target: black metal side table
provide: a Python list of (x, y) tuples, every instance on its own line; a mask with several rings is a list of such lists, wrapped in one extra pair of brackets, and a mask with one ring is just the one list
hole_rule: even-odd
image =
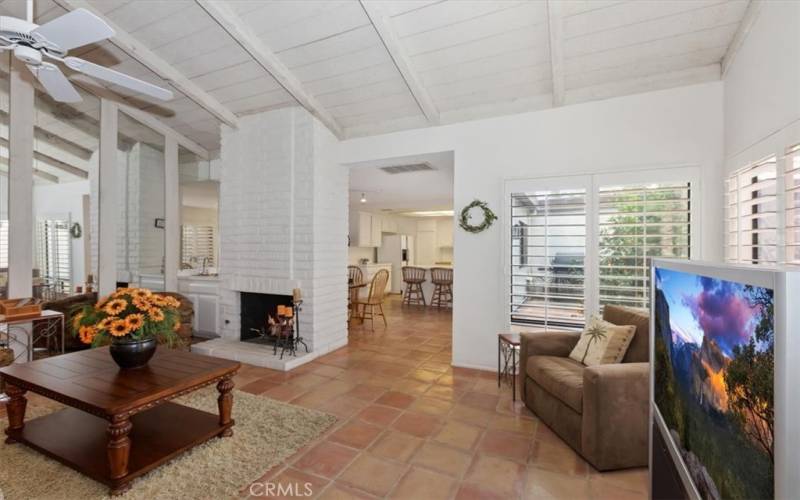
[(502, 380), (510, 384), (512, 388), (512, 400), (516, 400), (516, 377), (518, 369), (518, 354), (520, 347), (520, 335), (515, 333), (500, 333), (498, 336), (498, 387), (500, 387)]

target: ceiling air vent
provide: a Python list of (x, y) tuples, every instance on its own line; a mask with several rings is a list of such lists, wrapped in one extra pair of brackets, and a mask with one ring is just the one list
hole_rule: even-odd
[(383, 167), (379, 169), (391, 175), (397, 174), (410, 173), (414, 172), (427, 171), (435, 170), (428, 162), (414, 164)]

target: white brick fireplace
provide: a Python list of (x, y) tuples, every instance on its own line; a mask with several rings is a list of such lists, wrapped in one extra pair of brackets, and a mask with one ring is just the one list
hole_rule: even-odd
[[(223, 126), (221, 152), (220, 219), (220, 338), (195, 345), (195, 351), (277, 369), (290, 369), (347, 343), (347, 289), (346, 284), (348, 196), (348, 169), (330, 161), (336, 140), (327, 129), (302, 108), (286, 108), (240, 118), (238, 130)], [(294, 288), (301, 288), (304, 301), (299, 315), (300, 331), (311, 352), (308, 356), (301, 346), (296, 357), (286, 354), (282, 361), (272, 355), (272, 347), (240, 341), (240, 292), (291, 295)]]

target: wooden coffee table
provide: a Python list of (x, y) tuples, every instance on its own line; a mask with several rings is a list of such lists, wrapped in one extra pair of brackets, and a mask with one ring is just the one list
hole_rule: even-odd
[[(10, 366), (0, 369), (10, 400), (7, 404), (8, 426), (6, 433), (8, 443), (20, 442), (110, 487), (112, 495), (126, 490), (133, 479), (155, 468), (187, 450), (216, 436), (232, 436), (233, 376), (240, 367), (238, 362), (160, 347), (147, 367), (133, 370), (120, 370), (111, 358), (107, 348), (98, 348)], [(217, 415), (174, 403), (169, 400), (215, 383), (219, 393)], [(66, 409), (24, 422), (27, 390), (67, 405)]]

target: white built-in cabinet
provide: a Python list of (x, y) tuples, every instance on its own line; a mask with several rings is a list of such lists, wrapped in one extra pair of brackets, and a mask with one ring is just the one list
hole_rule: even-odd
[(179, 292), (185, 296), (192, 302), (194, 310), (194, 320), (193, 329), (201, 336), (218, 333), (218, 315), (219, 303), (218, 296), (219, 282), (213, 279), (193, 278), (179, 278), (178, 283)]
[(436, 237), (437, 247), (442, 248), (448, 248), (453, 247), (453, 228), (454, 224), (452, 219), (438, 219), (436, 222)]
[(397, 220), (393, 217), (382, 217), (381, 223), (382, 231), (384, 233), (395, 234), (399, 232), (399, 225)]
[(352, 212), (350, 216), (350, 246), (357, 247), (375, 247), (380, 246), (380, 227), (376, 227), (373, 219), (373, 215), (365, 212)]

